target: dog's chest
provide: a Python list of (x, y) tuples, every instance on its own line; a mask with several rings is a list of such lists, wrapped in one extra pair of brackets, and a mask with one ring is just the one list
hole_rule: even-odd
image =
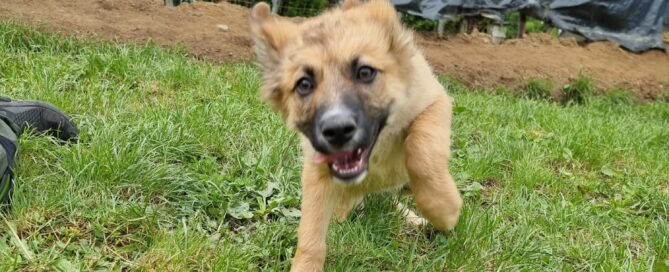
[(370, 171), (365, 181), (362, 182), (365, 191), (372, 192), (396, 189), (408, 183), (409, 177), (405, 162), (404, 135), (383, 135), (377, 143), (370, 159)]

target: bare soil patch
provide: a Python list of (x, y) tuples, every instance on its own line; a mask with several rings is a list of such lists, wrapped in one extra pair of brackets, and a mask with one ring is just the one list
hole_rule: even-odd
[[(472, 87), (493, 88), (500, 86), (516, 89), (531, 80), (548, 80), (557, 90), (581, 73), (591, 77), (598, 88), (603, 90), (620, 87), (632, 90), (642, 99), (653, 99), (669, 96), (669, 54), (658, 50), (637, 54), (628, 52), (614, 44), (606, 42), (597, 42), (582, 46), (569, 39), (559, 39), (543, 34), (528, 35), (525, 39), (509, 40), (499, 45), (491, 43), (488, 34), (460, 35), (443, 40), (428, 34), (417, 34), (417, 42), (436, 71), (450, 75)], [(124, 42), (143, 42), (150, 40), (164, 46), (183, 45), (195, 58), (221, 63), (252, 60), (253, 56), (247, 23), (247, 8), (223, 2), (217, 3), (198, 2), (173, 8), (164, 7), (162, 0), (78, 0), (56, 1), (26, 0), (5, 0), (0, 6), (0, 19), (17, 21), (34, 25), (44, 30), (71, 33), (82, 36)], [(669, 43), (669, 33), (664, 36)]]

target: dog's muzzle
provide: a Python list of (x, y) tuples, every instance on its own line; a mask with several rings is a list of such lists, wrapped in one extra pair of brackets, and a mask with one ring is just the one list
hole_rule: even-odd
[(377, 137), (385, 121), (370, 119), (361, 108), (353, 109), (344, 105), (339, 105), (332, 108), (325, 109), (317, 113), (311, 139), (313, 145), (318, 153), (314, 159), (316, 163), (326, 163), (332, 176), (338, 181), (349, 184), (355, 184), (361, 182), (366, 175), (369, 165), (369, 159)]

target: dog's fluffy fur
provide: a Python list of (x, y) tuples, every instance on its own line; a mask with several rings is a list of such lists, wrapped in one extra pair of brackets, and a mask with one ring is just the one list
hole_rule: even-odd
[[(326, 252), (326, 233), (332, 216), (343, 221), (352, 209), (359, 204), (367, 193), (399, 188), (408, 185), (423, 216), (438, 229), (446, 231), (454, 227), (458, 219), (462, 202), (459, 192), (448, 170), (450, 152), (451, 100), (414, 44), (411, 32), (402, 26), (392, 5), (384, 0), (359, 1), (348, 0), (339, 7), (298, 24), (288, 19), (272, 15), (267, 4), (259, 3), (251, 10), (250, 23), (257, 55), (263, 71), (262, 98), (282, 115), (287, 125), (301, 132), (304, 161), (302, 177), (302, 217), (299, 225), (297, 250), (292, 262), (292, 271), (322, 271)], [(316, 148), (309, 129), (320, 107), (340, 103), (344, 90), (355, 90), (355, 95), (362, 101), (365, 113), (375, 118), (385, 113), (382, 126), (368, 160), (369, 169), (358, 179), (347, 183), (337, 180), (325, 164), (312, 161), (320, 151)], [(348, 69), (352, 61), (365, 63), (379, 71), (371, 84), (360, 84), (352, 79)], [(296, 84), (306, 67), (314, 74), (314, 92), (304, 97), (296, 93)]]

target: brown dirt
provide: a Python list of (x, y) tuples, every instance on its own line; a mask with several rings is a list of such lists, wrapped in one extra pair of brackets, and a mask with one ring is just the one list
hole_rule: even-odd
[[(247, 8), (226, 3), (216, 4), (197, 2), (191, 5), (184, 4), (174, 8), (165, 7), (162, 0), (67, 0), (63, 1), (49, 0), (5, 0), (0, 6), (0, 19), (6, 19), (33, 24), (45, 30), (72, 33), (90, 38), (111, 39), (123, 42), (141, 42), (151, 40), (161, 45), (170, 46), (177, 44), (185, 46), (194, 56), (222, 63), (226, 62), (247, 60), (252, 58), (251, 42), (249, 36)], [(226, 24), (230, 30), (224, 32), (217, 29), (217, 24)]]
[[(461, 35), (444, 40), (420, 33), (417, 40), (428, 60), (437, 71), (448, 74), (472, 87), (491, 88), (502, 86), (516, 88), (525, 84), (530, 80), (539, 79), (551, 81), (555, 88), (559, 88), (581, 73), (591, 77), (599, 89), (622, 87), (636, 91), (639, 98), (650, 99), (669, 96), (669, 54), (656, 50), (638, 54), (628, 52), (611, 43), (597, 42), (582, 46), (570, 39), (557, 39), (544, 34), (529, 35), (525, 39), (509, 40), (500, 45), (491, 44), (488, 34)], [(253, 58), (247, 23), (247, 8), (222, 2), (217, 4), (203, 2), (171, 8), (164, 7), (161, 0), (78, 0), (56, 1), (28, 0), (5, 0), (0, 7), (0, 19), (30, 23), (46, 30), (63, 32), (101, 39), (111, 39), (123, 42), (142, 42), (150, 39), (163, 46), (183, 45), (197, 58), (220, 63), (249, 60)], [(224, 32), (216, 27), (221, 23), (230, 29)], [(669, 34), (665, 34), (665, 40), (669, 41)]]
[(458, 79), (471, 86), (487, 88), (501, 85), (513, 88), (519, 87), (534, 79), (550, 80), (555, 88), (560, 88), (581, 73), (592, 78), (596, 86), (601, 89), (609, 89), (617, 87), (635, 90), (639, 97), (645, 99), (654, 99), (669, 94), (669, 55), (659, 50), (648, 51), (640, 54), (631, 53), (610, 42), (596, 42), (581, 46), (573, 39), (558, 39), (546, 34), (536, 34), (527, 36), (523, 39), (508, 40), (499, 45), (492, 44), (487, 34), (460, 35), (445, 41), (433, 38), (424, 38), (418, 41), (435, 69), (454, 75)]

